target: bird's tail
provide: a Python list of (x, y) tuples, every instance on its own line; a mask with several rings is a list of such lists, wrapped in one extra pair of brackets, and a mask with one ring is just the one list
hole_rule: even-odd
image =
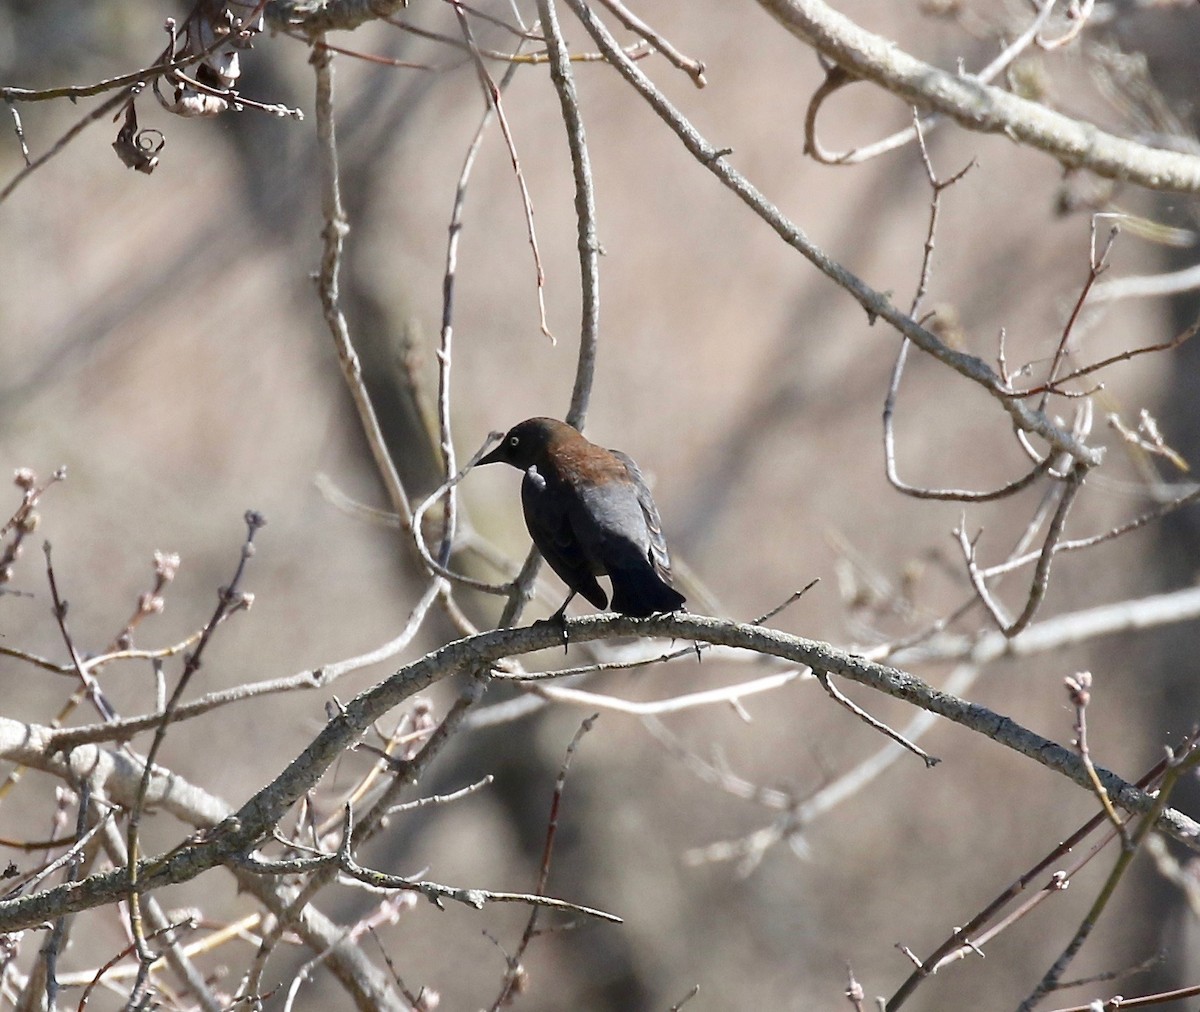
[(686, 601), (685, 597), (663, 580), (648, 566), (646, 569), (631, 570), (627, 569), (617, 570), (609, 572), (612, 583), (612, 611), (636, 617), (641, 617), (680, 610)]

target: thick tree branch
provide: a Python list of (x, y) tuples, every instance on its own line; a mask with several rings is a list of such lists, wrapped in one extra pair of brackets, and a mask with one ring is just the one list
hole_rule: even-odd
[(1200, 156), (1154, 148), (1106, 133), (1095, 126), (1051, 110), (1042, 105), (982, 83), (977, 77), (953, 74), (910, 56), (892, 41), (867, 31), (819, 0), (757, 0), (788, 31), (856, 77), (872, 81), (909, 104), (943, 113), (969, 130), (1000, 134), (1048, 153), (1069, 169), (1083, 168), (1101, 176), (1135, 183), (1148, 188), (1171, 192), (1200, 192)]
[(400, 12), (406, 6), (407, 0), (271, 0), (264, 9), (264, 17), (271, 28), (278, 31), (301, 31), (315, 38), (329, 31), (339, 30), (350, 31), (370, 21), (388, 18)]
[[(346, 704), (284, 772), (211, 831), (143, 864), (137, 878), (143, 891), (186, 880), (250, 852), (305, 793), (314, 787), (337, 758), (386, 712), (441, 679), (458, 672), (484, 670), (504, 658), (562, 646), (562, 626), (543, 622), (528, 627), (495, 630), (451, 642), (406, 666)], [(1077, 753), (994, 712), (939, 690), (907, 672), (835, 649), (831, 645), (752, 625), (682, 613), (640, 619), (605, 614), (567, 621), (569, 639), (576, 644), (613, 636), (655, 636), (692, 639), (776, 656), (854, 681), (937, 714), (985, 736), (1060, 773), (1089, 790), (1092, 782)], [(122, 897), (128, 874), (120, 869), (0, 904), (0, 932), (20, 929), (67, 913), (110, 903)], [(1150, 812), (1155, 799), (1108, 770), (1096, 770), (1113, 803), (1132, 812)], [(1157, 828), (1196, 849), (1200, 849), (1200, 824), (1170, 808), (1161, 817)], [(47, 729), (5, 721), (33, 741)]]

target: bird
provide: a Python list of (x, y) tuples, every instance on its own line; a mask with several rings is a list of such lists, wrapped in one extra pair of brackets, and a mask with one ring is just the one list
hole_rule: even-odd
[(627, 454), (593, 444), (571, 425), (552, 418), (534, 416), (511, 427), (497, 447), (479, 460), (477, 466), (504, 462), (524, 472), (521, 489), (524, 516), (531, 538), (553, 571), (567, 584), (570, 594), (550, 620), (562, 622), (566, 607), (577, 593), (599, 609), (608, 608), (608, 597), (595, 577), (606, 574), (612, 584), (612, 611), (638, 617), (681, 610), (687, 599), (672, 586), (669, 557), (659, 514), (641, 470)]

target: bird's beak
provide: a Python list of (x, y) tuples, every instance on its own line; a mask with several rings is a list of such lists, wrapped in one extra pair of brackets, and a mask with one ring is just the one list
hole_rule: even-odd
[(479, 466), (499, 462), (507, 462), (503, 454), (504, 448), (504, 444), (502, 444), (478, 460), (475, 466)]

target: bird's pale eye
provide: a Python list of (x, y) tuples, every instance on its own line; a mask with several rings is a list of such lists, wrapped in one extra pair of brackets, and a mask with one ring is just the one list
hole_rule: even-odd
[(520, 442), (519, 436), (511, 436), (508, 441), (509, 445), (514, 448), (518, 446)]

